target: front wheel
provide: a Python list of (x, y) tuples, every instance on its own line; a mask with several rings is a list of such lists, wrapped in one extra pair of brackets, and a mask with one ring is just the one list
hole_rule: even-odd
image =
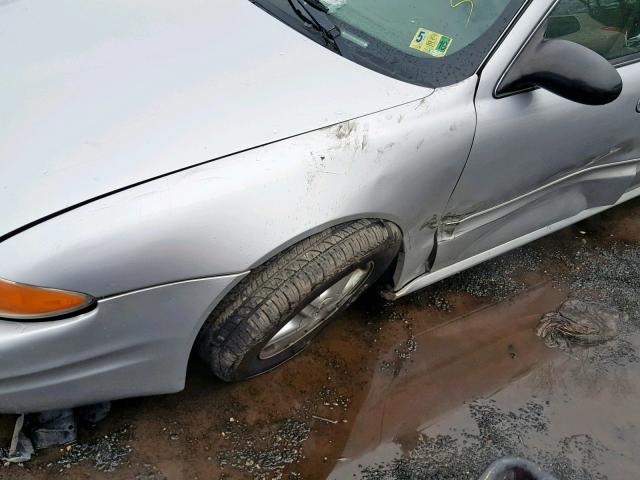
[(303, 350), (337, 314), (349, 305), (384, 273), (398, 253), (401, 243), (401, 232), (395, 224), (378, 220), (363, 219), (327, 229), (291, 247), (255, 270), (238, 284), (217, 307), (207, 321), (199, 336), (197, 347), (201, 357), (218, 377), (226, 381), (238, 381), (264, 373), (282, 364)]

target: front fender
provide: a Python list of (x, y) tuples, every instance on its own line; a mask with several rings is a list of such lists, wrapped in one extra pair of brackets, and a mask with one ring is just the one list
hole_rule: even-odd
[(476, 82), (475, 77), (454, 86), (441, 89), (425, 99), (190, 168), (89, 203), (33, 227), (0, 243), (0, 276), (14, 281), (84, 292), (100, 297), (185, 280), (247, 271), (298, 240), (328, 226), (355, 218), (372, 217), (393, 221), (403, 230), (405, 246), (399, 284), (424, 272), (425, 261), (433, 244), (435, 225), (430, 220), (440, 215), (464, 166), (472, 141), (475, 125), (473, 98)]

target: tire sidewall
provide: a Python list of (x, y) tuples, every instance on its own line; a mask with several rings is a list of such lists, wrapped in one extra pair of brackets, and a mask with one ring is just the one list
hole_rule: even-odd
[[(374, 284), (383, 275), (397, 255), (400, 245), (390, 247), (387, 242), (361, 258), (357, 262), (348, 264), (334, 273), (331, 277), (315, 287), (285, 316), (276, 325), (271, 327), (243, 358), (233, 372), (232, 381), (254, 377), (269, 371), (292, 359), (306, 348), (338, 315), (352, 304), (363, 292)], [(367, 267), (372, 262), (373, 266), (367, 277), (327, 319), (305, 338), (275, 356), (268, 359), (262, 359), (258, 356), (264, 347), (281, 328), (323, 292), (342, 278), (359, 268)]]

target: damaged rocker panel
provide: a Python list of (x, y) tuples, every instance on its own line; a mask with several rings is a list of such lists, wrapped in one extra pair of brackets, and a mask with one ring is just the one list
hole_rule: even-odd
[[(398, 299), (479, 264), (571, 225), (640, 196), (640, 185), (628, 190), (618, 199), (609, 205), (595, 206), (586, 209), (573, 216), (543, 227), (514, 239), (449, 265), (429, 271), (409, 282), (396, 291), (387, 290), (382, 292), (384, 298), (391, 301)], [(462, 221), (445, 223), (445, 216), (438, 226), (438, 244), (441, 245), (447, 242), (442, 240), (443, 234), (449, 227), (459, 225), (470, 217), (466, 217)], [(612, 166), (636, 165), (640, 163), (640, 159), (620, 163)], [(611, 167), (612, 165), (601, 166), (591, 170), (599, 170), (605, 167)], [(452, 235), (451, 239), (456, 238)]]
[[(600, 176), (604, 173), (609, 179), (617, 178), (628, 179), (630, 184), (637, 174), (640, 158), (620, 162), (598, 165), (571, 173), (527, 193), (500, 204), (481, 211), (462, 214), (446, 214), (440, 220), (433, 218), (428, 222), (428, 226), (435, 226), (438, 231), (438, 242), (444, 242), (449, 241), (485, 225), (514, 213), (548, 194), (549, 190), (565, 187), (574, 184), (579, 184)], [(615, 197), (610, 203), (616, 202)]]

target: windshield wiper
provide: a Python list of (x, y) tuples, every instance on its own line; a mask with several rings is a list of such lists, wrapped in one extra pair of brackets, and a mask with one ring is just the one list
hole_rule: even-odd
[[(327, 45), (333, 48), (336, 52), (340, 54), (340, 50), (335, 40), (342, 34), (338, 26), (329, 20), (327, 15), (329, 11), (328, 7), (319, 0), (288, 0), (289, 4), (298, 17), (306, 24), (320, 32)], [(319, 16), (312, 13), (309, 8), (321, 11), (324, 15)], [(298, 6), (294, 5), (294, 1)]]
[(310, 6), (325, 13), (329, 13), (329, 8), (323, 3), (319, 0), (306, 0), (306, 2), (303, 0), (298, 0), (298, 3), (306, 3)]

